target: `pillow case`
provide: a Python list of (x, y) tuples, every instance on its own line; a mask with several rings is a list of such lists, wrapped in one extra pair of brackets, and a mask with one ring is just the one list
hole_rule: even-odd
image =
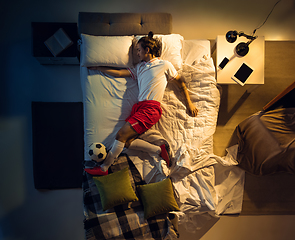
[(94, 36), (85, 34), (81, 34), (82, 41), (81, 50), (81, 61), (80, 65), (83, 67), (100, 66), (105, 66), (120, 67), (125, 68), (131, 66), (132, 62), (132, 42), (133, 36)]
[(174, 197), (174, 193), (171, 181), (168, 177), (167, 179), (164, 180), (156, 183), (149, 183), (151, 184), (141, 185), (137, 186), (137, 189), (142, 201), (144, 208), (144, 215), (146, 219), (160, 214), (167, 213), (171, 211), (180, 211), (180, 210)]
[[(162, 52), (161, 57), (163, 60), (167, 60), (171, 62), (176, 69), (177, 70), (181, 69), (182, 65), (182, 54), (183, 40), (184, 40), (183, 36), (182, 36), (178, 34), (170, 34), (168, 35), (154, 35), (154, 37), (156, 37), (160, 39), (162, 43)], [(136, 44), (142, 36), (136, 36), (134, 37), (133, 46), (133, 63), (134, 65), (138, 63), (139, 61), (138, 56), (137, 58)]]
[(182, 53), (183, 63), (186, 64), (190, 65), (194, 65), (200, 61), (204, 56), (207, 56), (209, 58), (211, 57), (210, 48), (210, 42), (209, 40), (195, 39), (193, 40), (184, 40), (183, 43)]
[(131, 185), (129, 174), (129, 170), (127, 166), (126, 168), (125, 168), (120, 171), (103, 176), (97, 177), (93, 177), (95, 183), (99, 191), (102, 205), (104, 211), (119, 205), (135, 201), (139, 201)]

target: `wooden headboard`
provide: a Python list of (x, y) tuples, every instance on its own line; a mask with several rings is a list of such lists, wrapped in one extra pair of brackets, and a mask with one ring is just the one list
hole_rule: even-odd
[(78, 27), (79, 35), (82, 33), (91, 35), (100, 36), (112, 36), (135, 35), (139, 35), (148, 34), (149, 31), (152, 31), (156, 34), (172, 34), (172, 18), (171, 14), (167, 13), (113, 13), (91, 12), (79, 12), (78, 21)]

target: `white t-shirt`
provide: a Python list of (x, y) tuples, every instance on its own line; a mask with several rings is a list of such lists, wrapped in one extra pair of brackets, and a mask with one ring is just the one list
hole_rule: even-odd
[(177, 76), (177, 72), (173, 65), (168, 61), (157, 58), (154, 58), (148, 62), (142, 62), (138, 64), (133, 68), (127, 68), (130, 72), (133, 79), (138, 81), (139, 93), (138, 100), (141, 101), (149, 100), (153, 100), (161, 102), (163, 97), (167, 82), (173, 79)]

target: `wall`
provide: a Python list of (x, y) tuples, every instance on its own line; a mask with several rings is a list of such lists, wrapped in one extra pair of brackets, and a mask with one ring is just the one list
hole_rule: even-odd
[[(47, 0), (43, 1), (31, 0), (24, 1), (16, 0), (3, 3), (0, 12), (1, 23), (0, 94), (0, 175), (0, 239), (36, 240), (43, 239), (83, 239), (83, 223), (82, 194), (80, 189), (42, 192), (34, 190), (32, 164), (31, 101), (81, 101), (82, 97), (79, 80), (79, 66), (42, 66), (31, 55), (31, 32), (30, 25), (31, 21), (58, 22), (77, 22), (78, 11), (123, 12), (170, 12), (173, 17), (173, 32), (182, 34), (186, 39), (202, 38), (207, 39), (213, 39), (218, 35), (226, 33), (230, 29), (242, 30), (249, 34), (264, 21), (276, 0), (267, 1), (261, 0), (232, 0), (228, 1), (214, 0), (199, 1), (193, 0), (165, 0), (161, 1), (125, 0), (87, 0), (83, 1), (73, 0)], [(267, 40), (295, 40), (295, 0), (281, 0), (266, 24), (256, 34), (265, 36)]]

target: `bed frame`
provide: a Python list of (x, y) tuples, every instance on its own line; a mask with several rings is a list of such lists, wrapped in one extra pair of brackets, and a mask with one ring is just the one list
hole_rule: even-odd
[(80, 12), (78, 18), (78, 29), (79, 35), (82, 33), (91, 35), (100, 36), (111, 36), (134, 35), (139, 35), (146, 34), (150, 31), (152, 31), (156, 34), (168, 34), (172, 33), (172, 18), (171, 14), (167, 13), (113, 13), (91, 12)]

